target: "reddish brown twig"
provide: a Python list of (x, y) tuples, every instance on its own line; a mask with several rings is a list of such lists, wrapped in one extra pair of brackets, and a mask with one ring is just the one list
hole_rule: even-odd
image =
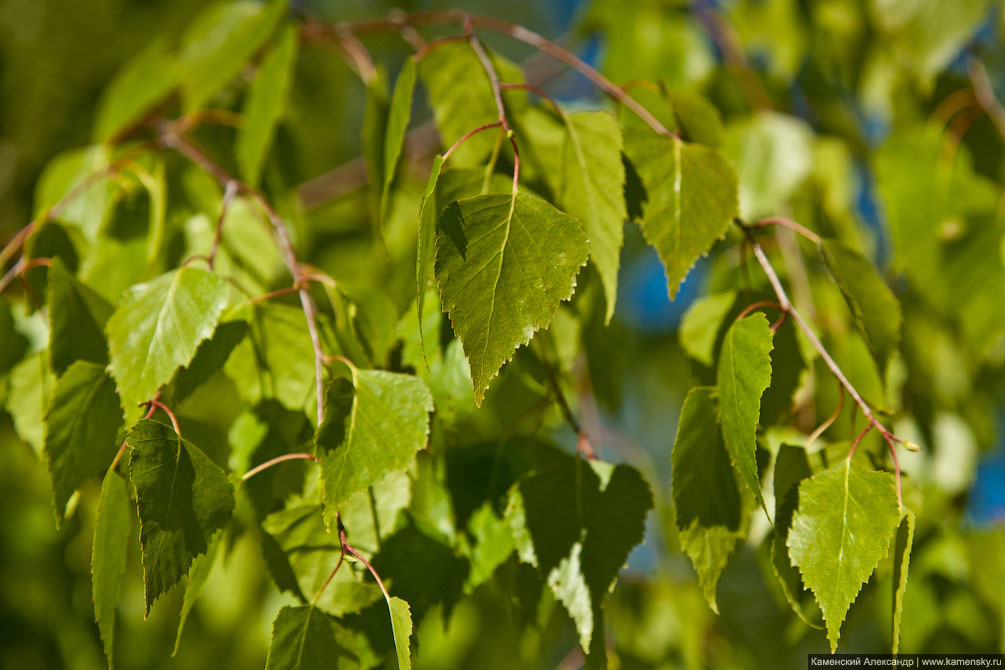
[(266, 461), (251, 469), (242, 476), (242, 481), (245, 481), (266, 469), (283, 462), (294, 460), (308, 460), (316, 463), (320, 460), (315, 456), (308, 453), (293, 453), (282, 455)]

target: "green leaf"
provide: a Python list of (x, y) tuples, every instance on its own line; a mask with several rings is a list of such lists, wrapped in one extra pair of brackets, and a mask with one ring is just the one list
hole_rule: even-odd
[(556, 195), (558, 204), (569, 214), (579, 219), (590, 242), (590, 256), (597, 269), (603, 284), (607, 307), (605, 320), (608, 324), (614, 313), (617, 294), (617, 283), (624, 224), (627, 215), (623, 192), (624, 178), (624, 167), (620, 158), (622, 146), (620, 130), (614, 118), (607, 112), (577, 112), (565, 116), (566, 139), (563, 143)]
[(172, 652), (172, 657), (177, 655), (180, 645), (185, 624), (194, 604), (199, 597), (213, 569), (222, 544), (223, 532), (217, 532), (213, 537), (206, 552), (195, 557), (190, 568), (184, 594), (174, 645)]
[(96, 621), (98, 625), (109, 667), (113, 667), (114, 637), (120, 580), (125, 570), (129, 541), (132, 536), (133, 510), (124, 480), (115, 472), (107, 471), (102, 484), (95, 527), (91, 558), (92, 596)]
[(904, 514), (897, 529), (894, 554), (893, 595), (893, 606), (892, 653), (897, 654), (899, 650), (901, 621), (903, 612), (904, 596), (907, 586), (909, 569), (916, 525), (915, 516), (911, 510), (904, 508)]
[(722, 121), (718, 110), (709, 100), (698, 94), (684, 90), (667, 92), (666, 97), (671, 106), (679, 127), (686, 133), (686, 139), (718, 149), (724, 141), (724, 131)]
[(151, 398), (160, 387), (171, 379), (175, 371), (191, 362), (200, 343), (212, 336), (228, 298), (227, 282), (214, 273), (189, 267), (183, 267), (167, 273), (147, 283), (134, 286), (125, 296), (106, 325), (110, 351), (110, 371), (116, 382), (123, 404), (127, 409)]
[(873, 264), (856, 251), (833, 240), (823, 240), (821, 244), (821, 254), (831, 274), (847, 300), (854, 314), (859, 328), (865, 338), (882, 375), (890, 357), (898, 348), (900, 341), (900, 330), (902, 319), (900, 304), (887, 285), (878, 274)]
[(739, 178), (739, 206), (741, 215), (748, 220), (776, 214), (795, 193), (812, 169), (815, 136), (807, 123), (795, 117), (768, 111), (759, 111), (753, 115), (729, 126), (723, 151), (735, 167)]
[(511, 531), (505, 520), (498, 516), (490, 503), (486, 502), (476, 510), (468, 519), (467, 528), (472, 540), (468, 553), (470, 569), (465, 585), (465, 592), (469, 593), (490, 579), (495, 571), (513, 553), (515, 546)]
[(47, 274), (49, 294), (48, 302), (50, 315), (49, 352), (52, 369), (59, 376), (75, 361), (81, 359), (105, 365), (108, 359), (108, 346), (105, 339), (104, 327), (114, 307), (89, 288), (72, 277), (58, 258), (54, 260)]
[(155, 599), (174, 585), (188, 572), (194, 557), (207, 552), (212, 536), (228, 522), (234, 509), (234, 491), (225, 473), (200, 450), (176, 434), (171, 427), (145, 418), (139, 422), (128, 435), (127, 441), (132, 450), (129, 467), (130, 476), (136, 491), (137, 504), (141, 525), (140, 537), (144, 572), (144, 590), (147, 614)]
[(353, 369), (353, 382), (341, 377), (333, 380), (326, 389), (326, 415), (316, 434), (316, 450), (321, 466), (321, 498), (325, 507), (325, 518), (329, 528), (335, 528), (335, 513), (355, 493), (365, 490), (392, 471), (404, 469), (417, 451), (425, 446), (429, 429), (429, 414), (433, 409), (432, 398), (424, 383), (416, 377), (382, 371)]
[(411, 670), (409, 641), (412, 631), (412, 622), (408, 603), (400, 598), (392, 597), (387, 600), (390, 616), (398, 666), (399, 670)]
[(63, 522), (67, 501), (85, 480), (103, 472), (111, 462), (118, 448), (116, 438), (123, 421), (123, 413), (112, 381), (101, 365), (77, 360), (57, 381), (44, 419), (45, 431), (44, 448), (51, 478), (55, 513), (58, 523)]
[(722, 431), (727, 451), (735, 471), (767, 513), (767, 509), (762, 495), (755, 456), (756, 448), (755, 436), (758, 426), (761, 395), (771, 382), (771, 366), (772, 334), (765, 315), (757, 312), (733, 324), (727, 332), (722, 346), (717, 372)]
[(312, 406), (316, 390), (314, 350), (302, 310), (288, 305), (273, 303), (256, 303), (239, 307), (228, 314), (226, 320), (246, 318), (249, 328), (248, 335), (237, 345), (225, 365), (225, 372), (237, 385), (238, 391), (245, 400), (254, 404), (265, 398), (274, 398), (287, 408), (295, 410)]
[(177, 59), (170, 53), (167, 40), (159, 38), (124, 65), (105, 88), (98, 106), (92, 137), (95, 142), (104, 142), (139, 121), (171, 93), (178, 81)]
[(624, 124), (624, 148), (647, 192), (648, 202), (645, 206), (641, 225), (646, 241), (655, 248), (666, 269), (669, 296), (672, 300), (693, 264), (710, 249), (716, 240), (724, 236), (737, 213), (737, 178), (732, 168), (715, 150), (705, 146), (684, 142), (677, 138), (660, 136), (629, 114)]
[(572, 297), (579, 268), (586, 263), (589, 245), (578, 222), (539, 198), (523, 193), (512, 195), (494, 194), (463, 199), (450, 204), (440, 217), (435, 268), (444, 311), (448, 313), (470, 364), (476, 403), (480, 406), (491, 380), (519, 346), (527, 344), (537, 330), (548, 326), (560, 302)]
[(772, 567), (784, 596), (798, 617), (808, 625), (817, 628), (822, 627), (812, 621), (800, 596), (806, 593), (799, 572), (790, 562), (788, 553), (787, 542), (793, 515), (799, 504), (799, 485), (801, 481), (810, 477), (811, 473), (805, 449), (789, 445), (782, 445), (778, 451), (774, 469), (775, 523), (770, 538), (770, 547)]
[[(466, 43), (447, 43), (427, 53), (419, 63), (418, 72), (427, 88), (435, 122), (444, 146), (449, 146), (472, 129), (498, 120), (499, 115), (489, 79), (473, 49)], [(451, 163), (458, 166), (470, 166), (487, 157), (498, 138), (498, 133), (484, 132), (472, 137), (452, 154)], [(489, 54), (501, 81), (512, 83), (523, 83), (523, 73), (517, 66), (497, 56)], [(522, 91), (507, 91), (502, 95), (508, 115), (513, 115), (526, 105), (526, 93)]]
[(356, 670), (360, 668), (352, 634), (337, 624), (335, 620), (313, 606), (294, 607), (286, 606), (281, 608), (274, 621), (272, 634), (266, 666), (266, 670)]
[(109, 149), (101, 144), (63, 152), (49, 161), (36, 182), (33, 200), (35, 204), (34, 212), (36, 218), (63, 200), (65, 206), (59, 211), (59, 223), (72, 224), (80, 228), (89, 240), (95, 239), (113, 202), (114, 185), (106, 178), (101, 178), (109, 163)]
[(390, 200), (390, 188), (396, 172), (399, 159), (402, 153), (406, 133), (410, 118), (416, 74), (415, 60), (407, 57), (395, 84), (389, 107), (384, 143), (382, 187), (380, 202), (380, 220), (382, 227), (387, 220)]
[(190, 25), (185, 34), (178, 58), (180, 84), (184, 111), (188, 113), (202, 108), (214, 94), (236, 76), (245, 63), (271, 35), (287, 10), (286, 0), (270, 0), (264, 3), (243, 0), (238, 2), (213, 4), (202, 12)]
[(672, 489), (681, 546), (693, 563), (708, 604), (717, 614), (716, 587), (738, 539), (742, 537), (742, 507), (740, 494), (718, 426), (715, 389), (710, 387), (696, 387), (689, 392), (682, 408), (672, 455)]
[(259, 183), (264, 162), (274, 137), (277, 126), (284, 114), (298, 52), (297, 30), (292, 24), (283, 28), (276, 44), (262, 60), (248, 92), (243, 112), (243, 122), (238, 132), (235, 149), (238, 165), (246, 183), (255, 186)]
[(805, 584), (813, 593), (822, 610), (832, 651), (837, 648), (841, 625), (851, 604), (881, 559), (886, 555), (900, 516), (893, 476), (888, 473), (868, 471), (853, 465), (848, 458), (799, 484), (799, 503), (793, 518), (787, 542), (792, 563), (800, 570)]
[(632, 548), (643, 540), (646, 514), (652, 506), (652, 494), (638, 470), (625, 465), (614, 466), (596, 461), (588, 462), (562, 455), (557, 465), (544, 468), (523, 478), (511, 491), (506, 514), (521, 560), (535, 566), (574, 620), (582, 648), (587, 651), (595, 634), (603, 634), (596, 628), (604, 596), (610, 591), (619, 570), (625, 563)]
[(684, 314), (679, 331), (679, 337), (682, 348), (693, 358), (707, 367), (711, 367), (714, 362), (714, 350), (718, 334), (736, 299), (736, 291), (707, 295), (695, 300)]

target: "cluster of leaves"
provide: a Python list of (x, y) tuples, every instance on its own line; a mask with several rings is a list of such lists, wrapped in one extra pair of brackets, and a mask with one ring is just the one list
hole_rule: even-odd
[[(908, 282), (896, 296), (868, 256), (832, 173), (812, 174), (813, 161), (850, 160), (792, 116), (765, 111), (725, 128), (715, 105), (693, 92), (664, 82), (624, 91), (578, 60), (573, 64), (615, 99), (615, 109), (566, 109), (526, 82), (523, 69), (482, 45), (480, 32), (492, 30), (575, 57), (514, 25), (447, 12), (415, 16), (416, 25), (445, 24), (459, 30), (406, 58), (391, 89), (383, 69), (364, 58), (350, 25), (331, 26), (289, 16), (284, 1), (214, 5), (196, 19), (178, 44), (154, 43), (109, 84), (94, 126), (93, 145), (58, 156), (37, 183), (35, 220), (4, 251), (4, 263), (23, 245), (3, 284), (20, 279), (23, 294), (0, 304), (0, 367), (7, 381), (3, 406), (48, 467), (57, 523), (74, 514), (89, 480), (101, 478), (91, 564), (93, 611), (111, 664), (120, 589), (137, 522), (146, 614), (162, 594), (185, 584), (177, 639), (215, 564), (247, 537), (260, 546), (265, 570), (290, 601), (275, 614), (266, 668), (411, 667), (418, 625), (435, 607), (448, 614), (464, 598), (497, 586), (524, 626), (540, 625), (548, 602), (563, 606), (589, 667), (607, 665), (606, 600), (656, 506), (675, 531), (667, 542), (689, 557), (708, 607), (719, 612), (719, 583), (738, 545), (759, 542), (772, 586), (807, 629), (823, 627), (833, 652), (850, 608), (870, 579), (890, 580), (890, 640), (898, 650), (919, 507), (939, 508), (925, 482), (902, 473), (897, 454), (925, 437), (914, 426), (932, 397), (912, 390), (927, 382), (940, 388), (937, 406), (961, 407), (968, 380), (1001, 365), (1005, 310), (998, 309), (1005, 273), (998, 189), (974, 169), (963, 146), (946, 165), (941, 129), (919, 124), (897, 132), (873, 160), (894, 243), (894, 270)], [(666, 437), (660, 457), (673, 463), (669, 490), (628, 463), (603, 463), (594, 452), (603, 442), (582, 427), (589, 393), (617, 408), (618, 299), (627, 220), (661, 260), (671, 300), (698, 261), (713, 251), (714, 281), (684, 316), (678, 339), (694, 370), (673, 441)], [(312, 251), (314, 219), (295, 202), (279, 159), (301, 49), (318, 42), (349, 54), (367, 89), (361, 136), (368, 185), (363, 198), (373, 265), (347, 269)], [(406, 136), (422, 89), (443, 146), (416, 184), (403, 160)], [(773, 217), (806, 184), (823, 192), (824, 212), (803, 204), (816, 231)], [(967, 355), (955, 371), (912, 326), (920, 324), (947, 346), (963, 342)], [(239, 407), (224, 419), (213, 414), (220, 393)], [(771, 244), (774, 226), (802, 233)], [(391, 18), (378, 26), (395, 32), (405, 25)], [(757, 308), (780, 314), (774, 325)]]

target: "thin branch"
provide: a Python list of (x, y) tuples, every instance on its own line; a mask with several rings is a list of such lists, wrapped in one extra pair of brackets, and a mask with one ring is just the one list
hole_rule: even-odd
[(549, 103), (553, 107), (561, 119), (566, 119), (566, 115), (563, 109), (559, 106), (558, 102), (545, 91), (539, 87), (535, 85), (527, 83), (512, 83), (502, 82), (499, 87), (503, 90), (526, 90), (534, 93)]
[[(876, 428), (892, 447), (892, 442), (896, 441), (906, 445), (906, 441), (896, 436), (878, 420), (869, 405), (862, 397), (824, 347), (816, 335), (804, 319), (791, 303), (775, 271), (758, 243), (749, 234), (749, 229), (745, 227), (756, 257), (773, 288), (780, 303), (787, 311), (818, 353), (831, 372), (854, 400), (866, 419), (867, 423), (865, 432), (872, 428)], [(902, 502), (900, 495), (900, 483), (901, 475), (898, 462), (894, 457), (898, 490), (898, 501)], [(863, 435), (853, 444), (852, 453)]]
[(471, 14), (461, 10), (419, 12), (403, 15), (399, 14), (386, 18), (336, 24), (332, 26), (313, 24), (314, 30), (347, 31), (357, 35), (401, 30), (402, 26), (449, 24), (500, 33), (527, 44), (569, 66), (589, 80), (607, 95), (623, 104), (636, 114), (659, 135), (676, 136), (633, 98), (599, 72), (570, 51), (522, 26), (498, 19)]
[(307, 460), (315, 462), (319, 462), (318, 458), (312, 454), (306, 453), (293, 453), (282, 455), (264, 462), (253, 468), (247, 472), (242, 476), (242, 481), (245, 481), (264, 470), (283, 462), (294, 460)]
[(431, 52), (443, 46), (448, 44), (467, 41), (469, 36), (462, 34), (451, 35), (437, 39), (427, 43), (414, 54), (413, 59), (417, 64), (419, 62)]
[[(859, 434), (853, 442), (847, 456), (848, 460), (852, 459), (857, 448), (865, 436), (871, 431), (874, 426), (872, 423), (868, 423), (864, 429)], [(899, 469), (898, 471), (898, 480), (899, 478)]]
[[(162, 145), (176, 151), (215, 178), (226, 188), (229, 183), (235, 183), (239, 193), (247, 196), (256, 202), (265, 212), (278, 240), (281, 254), (288, 269), (296, 284), (302, 284), (303, 271), (295, 253), (286, 223), (265, 196), (260, 192), (229, 174), (224, 168), (210, 158), (194, 143), (176, 132), (173, 125), (167, 122), (163, 122), (157, 125)], [(317, 405), (317, 424), (322, 424), (324, 413), (323, 376), (323, 362), (324, 354), (317, 325), (317, 309), (307, 286), (304, 282), (299, 291), (302, 306), (315, 355), (315, 361)]]
[(982, 62), (974, 58), (969, 64), (968, 72), (979, 105), (988, 115), (1001, 136), (1005, 139), (1005, 110), (996, 98), (985, 68)]
[(344, 551), (352, 555), (364, 565), (369, 571), (376, 581), (382, 592), (386, 600), (390, 602), (390, 596), (380, 576), (371, 564), (358, 551), (345, 541), (343, 541), (343, 545)]
[(745, 317), (755, 310), (765, 307), (771, 307), (776, 309), (783, 314), (788, 310), (779, 303), (772, 301), (759, 301), (749, 305), (738, 314), (734, 320), (734, 322), (738, 321)]
[(780, 226), (788, 228), (801, 235), (818, 245), (821, 243), (821, 237), (814, 232), (796, 222), (784, 217), (774, 216), (761, 219), (750, 225), (755, 228), (762, 228), (768, 226)]
[(345, 550), (344, 545), (342, 545), (340, 555), (336, 565), (323, 584), (316, 593), (311, 602), (311, 605), (314, 606), (328, 586), (344, 562), (345, 554)]
[(235, 197), (238, 189), (237, 183), (233, 181), (228, 181), (225, 187), (218, 216), (213, 240), (210, 251), (207, 257), (207, 263), (209, 270), (213, 270), (216, 256), (222, 238), (223, 228), (228, 208)]

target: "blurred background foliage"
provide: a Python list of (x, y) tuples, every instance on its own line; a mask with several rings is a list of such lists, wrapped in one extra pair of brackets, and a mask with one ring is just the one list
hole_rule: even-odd
[[(778, 249), (798, 304), (815, 313), (835, 356), (866, 395), (897, 416), (896, 431), (925, 447), (905, 460), (905, 498), (920, 515), (903, 623), (902, 651), (1005, 651), (1005, 286), (1002, 198), (1005, 122), (986, 96), (1005, 92), (1005, 17), (1001, 3), (982, 0), (571, 0), (447, 3), (313, 0), (292, 5), (301, 14), (337, 21), (382, 16), (389, 11), (460, 8), (513, 21), (560, 40), (619, 84), (645, 80), (707, 97), (722, 117), (724, 151), (740, 173), (743, 217), (783, 214), (872, 254), (904, 305), (904, 348), (885, 375), (858, 365), (865, 343), (847, 327), (847, 309), (836, 287), (799, 280), (821, 268), (799, 259), (800, 241), (780, 232)], [(552, 328), (558, 355), (570, 369), (588, 368), (593, 383), (576, 389), (584, 422), (605, 459), (629, 461), (646, 474), (657, 500), (644, 545), (635, 551), (609, 604), (607, 618), (614, 668), (803, 667), (805, 653), (827, 650), (823, 634), (796, 619), (765, 569), (765, 524), (756, 523), (726, 572), (719, 592), (720, 617), (709, 611), (677, 541), (669, 492), (670, 448), (683, 395), (712, 372), (687, 356), (677, 335), (683, 317), (698, 295), (740, 289), (733, 314), (764, 288), (744, 284), (738, 245), (721, 245), (692, 272), (675, 302), (668, 301), (662, 265), (630, 224), (622, 262), (618, 315), (609, 330), (570, 315), (591, 305), (589, 296), (560, 311)], [(393, 359), (417, 354), (395, 348), (393, 328), (413, 329), (415, 211), (437, 142), (421, 102), (414, 113), (403, 182), (384, 246), (375, 242), (359, 159), (365, 89), (351, 68), (324, 47), (303, 48), (275, 149), (265, 168), (264, 186), (292, 217), (309, 261), (331, 273), (376, 315), (374, 333)], [(0, 240), (30, 220), (38, 177), (53, 156), (91, 140), (103, 89), (118, 69), (157, 39), (173, 45), (205, 5), (192, 0), (0, 0)], [(48, 478), (33, 448), (39, 427), (0, 416), (0, 667), (93, 669), (105, 665), (90, 600), (89, 560), (98, 483), (80, 495), (76, 511), (59, 532), (52, 518)], [(217, 565), (188, 623), (177, 657), (171, 657), (182, 594), (175, 588), (144, 621), (139, 557), (132, 553), (120, 605), (118, 665), (123, 668), (263, 668), (272, 617), (288, 599), (270, 581), (253, 534), (245, 534)], [(576, 635), (562, 608), (546, 596), (533, 613), (520, 609), (519, 568), (515, 561), (445, 614), (437, 603), (418, 629), (418, 668), (577, 667)], [(762, 406), (762, 422), (786, 415), (794, 428), (765, 432), (761, 447), (773, 454), (783, 442), (800, 442), (838, 403), (833, 384), (806, 385), (807, 375), (827, 380), (818, 360), (816, 367), (772, 388)], [(885, 563), (851, 610), (842, 641), (843, 651), (877, 651), (888, 648), (891, 567)], [(489, 35), (487, 44), (527, 68), (528, 78), (571, 107), (606, 104), (586, 82), (501, 37)], [(222, 445), (235, 416), (233, 385), (221, 376), (176, 410)], [(470, 441), (501, 434), (536, 397), (518, 371), (509, 370), (492, 393), (515, 409), (469, 416)], [(0, 349), (0, 395), (41, 380), (8, 370), (14, 347), (38, 347), (27, 316), (18, 325), (27, 336)], [(395, 34), (365, 39), (390, 82), (410, 50)], [(195, 132), (207, 147), (229, 147), (234, 131), (213, 126)], [(539, 419), (560, 443), (574, 439), (553, 411)], [(801, 343), (784, 328), (775, 349), (799, 362)], [(240, 110), (240, 86), (221, 92), (214, 107)], [(473, 412), (469, 396), (447, 391), (459, 416)], [(847, 441), (848, 407), (828, 436)], [(196, 198), (206, 186), (186, 177), (177, 187)], [(205, 234), (198, 221), (188, 220), (186, 234)], [(793, 391), (808, 388), (811, 395), (789, 403)], [(225, 448), (206, 450), (225, 461)]]

